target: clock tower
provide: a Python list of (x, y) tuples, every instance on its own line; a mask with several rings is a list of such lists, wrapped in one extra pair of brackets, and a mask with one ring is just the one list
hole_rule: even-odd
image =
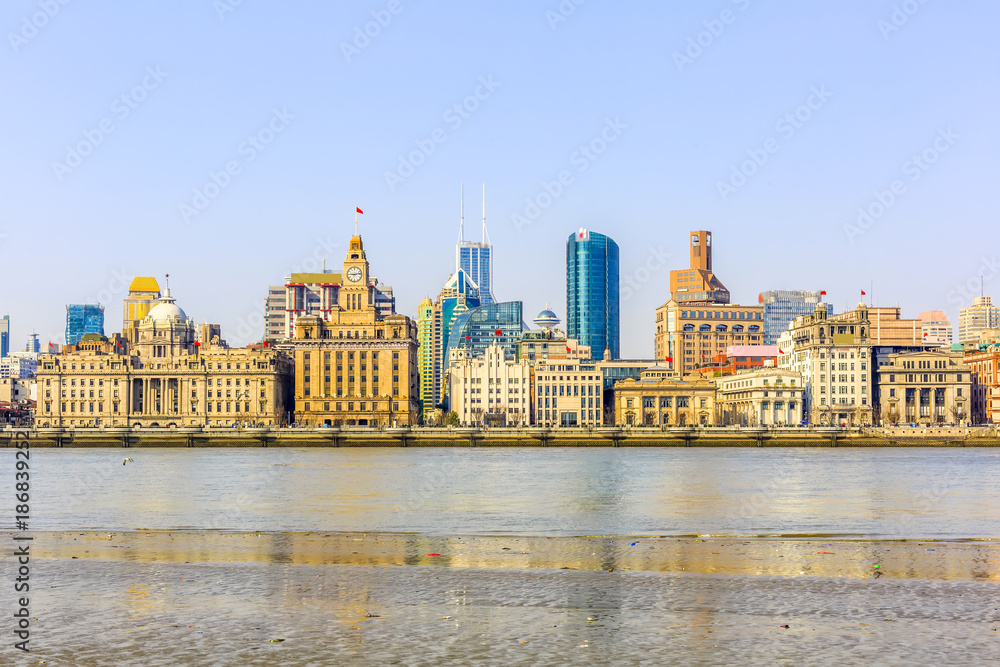
[(341, 323), (348, 324), (372, 324), (376, 318), (371, 318), (375, 308), (374, 286), (369, 274), (369, 264), (364, 251), (361, 235), (355, 235), (351, 237), (348, 253), (343, 264), (342, 284), (339, 294), (339, 304), (341, 311)]

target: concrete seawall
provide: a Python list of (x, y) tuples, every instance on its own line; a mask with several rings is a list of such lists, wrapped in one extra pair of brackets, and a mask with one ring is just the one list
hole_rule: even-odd
[(111, 448), (182, 447), (601, 447), (1000, 447), (1000, 433), (996, 427), (890, 428), (789, 428), (777, 429), (727, 428), (628, 428), (566, 429), (524, 428), (520, 429), (432, 428), (363, 429), (358, 428), (265, 428), (225, 429), (193, 427), (177, 428), (6, 429), (0, 432), (0, 446), (14, 447), (17, 437), (27, 437), (32, 447), (73, 448), (96, 447)]

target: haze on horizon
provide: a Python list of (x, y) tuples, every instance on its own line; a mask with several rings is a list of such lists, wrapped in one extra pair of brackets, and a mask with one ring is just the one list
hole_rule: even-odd
[[(602, 3), (594, 0), (482, 3), (381, 0), (337, 4), (212, 0), (175, 4), (13, 0), (0, 9), (3, 128), (0, 313), (11, 315), (11, 349), (21, 349), (31, 329), (45, 341), (62, 341), (66, 304), (104, 300), (106, 333), (121, 329), (121, 300), (133, 275), (169, 276), (173, 295), (195, 321), (220, 323), (231, 345), (254, 342), (263, 328), (244, 335), (263, 307), (268, 284), (280, 284), (292, 270), (341, 266), (357, 205), (365, 211), (359, 223), (374, 276), (394, 287), (399, 311), (413, 316), (422, 297), (435, 297), (453, 269), (461, 183), (465, 184), (466, 238), (478, 238), (481, 183), (486, 183), (487, 222), (495, 251), (494, 292), (499, 300), (522, 300), (528, 322), (548, 303), (565, 324), (565, 241), (581, 226), (607, 234), (619, 244), (622, 282), (636, 287), (622, 297), (622, 356), (651, 358), (655, 308), (669, 298), (669, 270), (687, 266), (687, 230), (711, 229), (715, 242), (715, 271), (738, 303), (751, 304), (767, 289), (825, 289), (837, 312), (856, 304), (864, 288), (878, 305), (899, 304), (907, 318), (926, 310), (945, 310), (953, 325), (984, 279), (985, 293), (999, 298), (994, 193), (1000, 142), (997, 126), (1000, 6), (985, 0), (951, 3), (929, 0), (824, 0), (806, 3), (724, 0), (680, 6), (652, 2)], [(73, 159), (67, 148), (93, 143), (90, 153)], [(881, 213), (859, 224), (859, 209)]]

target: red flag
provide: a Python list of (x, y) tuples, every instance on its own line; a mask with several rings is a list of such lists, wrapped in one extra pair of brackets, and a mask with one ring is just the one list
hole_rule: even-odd
[(269, 345), (269, 343), (267, 341), (263, 341), (263, 347), (268, 347)]
[(356, 207), (356, 212), (360, 214), (363, 214), (363, 211), (358, 207)]
[(199, 341), (195, 341), (194, 344), (195, 347), (200, 347), (200, 345), (201, 345)]
[(866, 292), (863, 290), (861, 290), (861, 295), (866, 295)]
[(820, 295), (827, 295), (827, 291), (823, 290), (820, 293)]
[(503, 334), (502, 333), (501, 329), (496, 329), (495, 331), (495, 335), (499, 336)]
[(779, 354), (785, 354), (784, 351), (779, 348)]
[(471, 336), (470, 335), (466, 335), (466, 337), (464, 337), (468, 340), (471, 340)]
[(923, 333), (923, 336), (926, 337), (929, 335), (927, 333)]
[(673, 363), (673, 358), (669, 356), (668, 356), (664, 359), (668, 362)]
[(571, 352), (571, 349), (568, 345), (566, 348), (566, 352), (569, 353)]

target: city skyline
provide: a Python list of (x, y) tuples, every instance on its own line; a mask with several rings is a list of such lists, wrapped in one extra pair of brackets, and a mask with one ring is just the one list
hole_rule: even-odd
[[(7, 214), (0, 221), (0, 245), (10, 269), (0, 313), (11, 313), (11, 340), (22, 341), (31, 329), (57, 343), (66, 303), (120, 304), (131, 276), (169, 274), (197, 320), (219, 322), (232, 345), (259, 339), (266, 289), (291, 273), (312, 271), (342, 255), (355, 205), (365, 210), (360, 229), (384, 262), (384, 281), (395, 287), (399, 312), (415, 317), (418, 304), (447, 280), (454, 256), (454, 188), (460, 182), (490, 183), (490, 225), (499, 298), (522, 300), (529, 316), (548, 304), (565, 319), (562, 240), (581, 226), (613, 236), (621, 249), (622, 357), (649, 357), (655, 324), (649, 314), (667, 299), (669, 270), (686, 266), (684, 231), (710, 228), (716, 236), (715, 258), (736, 303), (750, 304), (765, 290), (827, 290), (836, 312), (852, 307), (864, 287), (875, 305), (899, 303), (907, 315), (943, 309), (952, 323), (980, 291), (996, 294), (997, 261), (969, 239), (992, 238), (991, 177), (1000, 137), (990, 114), (998, 95), (990, 27), (1000, 12), (990, 3), (924, 4), (900, 26), (892, 23), (893, 3), (820, 3), (806, 7), (769, 6), (742, 0), (712, 8), (647, 5), (627, 10), (586, 2), (564, 17), (557, 4), (508, 3), (501, 7), (407, 3), (363, 48), (353, 43), (385, 3), (289, 10), (245, 3), (220, 14), (210, 5), (170, 9), (113, 2), (100, 7), (65, 6), (30, 38), (22, 36), (22, 19), (39, 10), (35, 2), (12, 2), (0, 15), (13, 36), (3, 56), (18, 103), (0, 111), (12, 132), (0, 181)], [(18, 275), (33, 275), (32, 293), (12, 289)], [(936, 271), (918, 271), (911, 260), (932, 255)], [(210, 285), (238, 285), (224, 301)], [(40, 251), (60, 270), (38, 271)], [(275, 35), (275, 48), (259, 49), (261, 37)], [(429, 45), (428, 34), (449, 34), (451, 39)], [(509, 34), (519, 34), (520, 48), (509, 47)]]

